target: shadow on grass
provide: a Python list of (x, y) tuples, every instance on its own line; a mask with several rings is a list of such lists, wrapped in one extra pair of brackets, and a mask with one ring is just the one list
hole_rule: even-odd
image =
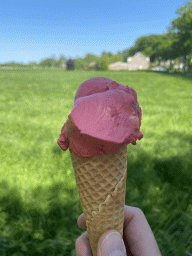
[[(80, 201), (75, 190), (65, 186), (62, 182), (58, 181), (46, 188), (38, 187), (31, 192), (34, 202), (24, 202), (21, 197), (18, 188), (10, 188), (9, 184), (1, 181), (0, 208), (0, 255), (10, 255), (14, 256), (27, 255), (66, 255), (75, 256), (75, 241), (82, 233), (78, 227), (77, 223), (77, 219), (81, 211)], [(191, 220), (186, 213), (191, 203), (191, 189), (192, 179), (190, 174), (192, 165), (191, 151), (188, 155), (182, 157), (178, 156), (160, 160), (147, 153), (142, 149), (137, 149), (133, 151), (129, 148), (128, 153), (128, 168), (126, 198), (126, 204), (141, 208), (145, 214), (158, 242), (162, 255), (185, 255), (185, 250), (189, 250), (192, 243), (192, 225)], [(59, 160), (61, 150), (54, 146), (53, 151), (55, 159), (56, 168), (63, 168), (63, 161)], [(180, 136), (181, 140), (189, 141), (192, 145), (192, 137), (176, 133), (172, 133), (168, 136)], [(43, 199), (45, 194), (48, 201), (48, 207), (44, 208), (40, 204), (39, 198)], [(61, 191), (68, 196), (64, 199), (60, 198)]]
[[(39, 195), (48, 194), (50, 195), (49, 207), (45, 211), (35, 202), (25, 204), (21, 198), (18, 189), (9, 187), (9, 183), (1, 182), (0, 186), (2, 191), (4, 191), (3, 195), (0, 196), (0, 228), (1, 232), (0, 237), (0, 255), (54, 255), (75, 255), (74, 245), (78, 235), (81, 234), (77, 224), (78, 213), (81, 212), (80, 203), (73, 189), (69, 189), (63, 186), (63, 184), (58, 182), (46, 190), (41, 187), (32, 192), (34, 198), (38, 198)], [(61, 190), (69, 196), (64, 201), (59, 199), (58, 195), (61, 194)]]
[[(192, 236), (192, 221), (191, 217), (192, 195), (192, 178), (191, 174), (192, 170), (192, 152), (190, 151), (185, 154), (166, 158), (159, 159), (150, 155), (141, 149), (137, 149), (136, 159), (131, 150), (128, 150), (128, 169), (127, 178), (126, 201), (127, 205), (138, 207), (142, 209), (153, 231), (160, 248), (162, 255), (185, 255), (185, 251), (191, 252)], [(191, 149), (192, 143), (192, 136), (176, 133), (171, 133), (167, 136), (178, 137), (183, 141), (189, 142)]]
[[(149, 185), (152, 184), (155, 186), (159, 186), (160, 190), (166, 184), (172, 189), (178, 191), (186, 193), (191, 197), (192, 193), (192, 175), (191, 177), (192, 169), (192, 151), (188, 151), (186, 154), (181, 156), (179, 155), (167, 158), (160, 159), (152, 156), (142, 150), (137, 152), (136, 160), (135, 158), (128, 154), (128, 175), (132, 183), (133, 181), (133, 187), (137, 188), (140, 192), (139, 198), (143, 198), (146, 196), (145, 193), (148, 193)], [(192, 148), (192, 135), (187, 135), (182, 133), (176, 132), (169, 132), (165, 135), (171, 139), (180, 138), (180, 141), (184, 142), (189, 143), (189, 148)], [(160, 147), (158, 144), (154, 151), (158, 152)], [(129, 179), (127, 182), (129, 183)]]
[(184, 79), (190, 81), (192, 80), (192, 72), (179, 72), (175, 71), (177, 72), (172, 72), (168, 71), (164, 72), (149, 70), (145, 71), (148, 73), (156, 73), (164, 76), (175, 77), (179, 77)]
[[(162, 160), (155, 159), (154, 162), (155, 162), (154, 169), (156, 173), (161, 179), (162, 183), (167, 182), (176, 188), (185, 192), (190, 193), (191, 193), (192, 187), (191, 188), (192, 180), (192, 175), (191, 177), (192, 169), (192, 150), (185, 154), (187, 155), (181, 156), (177, 155), (168, 159), (160, 159)], [(174, 132), (167, 132), (165, 136), (169, 138), (169, 140), (173, 140), (176, 138), (178, 138), (183, 142), (189, 143), (191, 149), (192, 147), (192, 135), (187, 135), (182, 133)]]

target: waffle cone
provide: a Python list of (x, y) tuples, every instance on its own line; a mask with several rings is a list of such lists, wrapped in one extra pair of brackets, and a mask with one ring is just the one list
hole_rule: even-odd
[(106, 230), (114, 229), (118, 231), (123, 238), (124, 211), (126, 183), (127, 169), (127, 146), (123, 146), (116, 154), (104, 154), (91, 157), (79, 157), (71, 153), (71, 157), (76, 179), (77, 186), (83, 211), (85, 218), (89, 240), (93, 254), (93, 256), (97, 256), (97, 245), (100, 237)]

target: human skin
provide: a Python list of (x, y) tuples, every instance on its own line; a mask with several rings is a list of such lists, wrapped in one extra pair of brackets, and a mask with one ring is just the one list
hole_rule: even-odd
[[(161, 254), (154, 236), (152, 231), (143, 212), (138, 208), (129, 206), (125, 206), (124, 211), (124, 229), (123, 238), (127, 253), (128, 256), (161, 256)], [(91, 256), (91, 249), (88, 238), (88, 233), (86, 232), (78, 238), (76, 242), (76, 256)], [(85, 221), (84, 214), (81, 214), (77, 221), (78, 226), (82, 229), (86, 229), (86, 225)], [(98, 244), (98, 248), (100, 248), (103, 241), (112, 230), (107, 230), (100, 238)], [(100, 256), (102, 255), (97, 254)]]

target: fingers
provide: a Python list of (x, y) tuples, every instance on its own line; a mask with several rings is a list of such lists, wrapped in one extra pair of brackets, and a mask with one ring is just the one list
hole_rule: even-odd
[[(139, 208), (128, 206), (125, 205), (124, 210), (124, 227), (127, 226), (132, 219), (133, 217), (136, 213), (136, 212), (140, 210)], [(79, 227), (79, 228), (83, 229), (87, 229), (85, 220), (83, 212), (78, 218), (77, 223)]]
[(115, 230), (108, 230), (102, 234), (98, 242), (97, 250), (97, 254), (98, 256), (107, 255), (117, 255), (126, 256), (126, 250), (123, 239), (122, 238), (120, 233)]
[[(136, 212), (140, 210), (139, 208), (128, 206), (125, 205), (124, 210), (124, 227), (127, 226), (132, 219), (135, 214), (136, 214)], [(78, 218), (77, 223), (79, 227), (79, 228), (84, 229), (88, 228), (86, 226), (85, 217), (84, 219), (84, 214), (82, 213)]]
[(86, 231), (84, 234), (79, 237), (76, 241), (75, 245), (76, 249), (76, 256), (92, 256), (92, 253), (88, 237), (88, 233)]
[[(124, 232), (123, 237), (124, 241), (127, 251), (127, 255), (136, 255), (134, 256), (144, 255), (153, 256), (151, 255), (161, 256), (159, 249), (152, 231), (143, 212), (138, 208), (137, 207), (125, 206), (124, 211)], [(82, 229), (86, 229), (86, 224), (84, 216), (84, 214), (81, 214), (78, 219), (77, 222), (78, 226)], [(87, 233), (86, 231), (84, 236), (79, 238), (79, 239), (83, 239), (84, 243), (82, 244), (89, 246), (90, 249), (90, 246)], [(90, 256), (90, 251), (89, 254), (86, 254), (84, 251), (82, 255)], [(79, 256), (81, 256), (81, 255), (80, 253)], [(84, 247), (83, 245), (82, 248)]]
[(144, 214), (140, 209), (135, 207), (125, 206), (125, 215), (124, 230), (124, 234), (125, 244), (129, 244), (128, 245), (133, 255), (146, 255), (151, 256), (155, 255), (157, 256), (161, 256), (161, 254), (157, 245), (155, 238), (151, 229)]
[(84, 215), (85, 214), (81, 214), (78, 218), (77, 223), (79, 227), (79, 228), (83, 229), (87, 229), (85, 220)]

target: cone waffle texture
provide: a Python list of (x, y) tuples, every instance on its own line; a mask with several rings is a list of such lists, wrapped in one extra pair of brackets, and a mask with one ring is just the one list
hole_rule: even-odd
[(82, 207), (86, 222), (89, 239), (93, 254), (93, 256), (97, 256), (97, 245), (100, 237), (106, 230), (115, 229), (123, 236), (124, 213), (125, 197), (127, 169), (127, 145), (119, 150), (117, 154), (105, 154), (89, 157), (82, 158), (71, 153), (71, 157), (76, 179), (76, 181)]

